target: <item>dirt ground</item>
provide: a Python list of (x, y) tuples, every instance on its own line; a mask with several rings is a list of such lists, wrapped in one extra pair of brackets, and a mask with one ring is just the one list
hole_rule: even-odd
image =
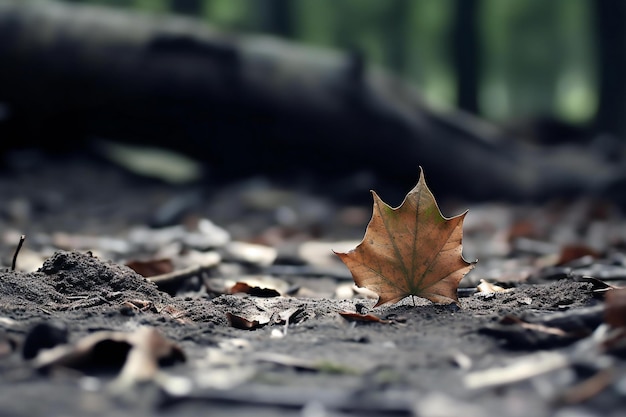
[[(0, 179), (0, 233), (0, 345), (0, 416), (224, 415), (287, 416), (400, 415), (434, 417), (457, 416), (626, 416), (626, 366), (623, 348), (607, 348), (604, 293), (608, 285), (620, 285), (626, 277), (625, 228), (620, 211), (608, 204), (584, 201), (554, 202), (541, 206), (447, 202), (441, 205), (446, 216), (469, 208), (464, 239), (465, 257), (480, 261), (459, 288), (460, 307), (407, 298), (398, 304), (373, 308), (376, 300), (352, 287), (349, 273), (330, 251), (358, 242), (369, 219), (370, 203), (354, 202), (335, 191), (324, 194), (303, 182), (279, 185), (260, 178), (220, 187), (204, 183), (173, 185), (133, 175), (116, 166), (84, 155), (52, 159), (34, 152), (9, 159)], [(47, 362), (41, 357), (55, 345), (71, 349), (87, 336), (114, 330), (134, 335), (149, 326), (176, 344), (154, 372), (148, 372), (154, 361), (146, 361), (139, 376), (127, 377), (130, 346), (106, 342), (95, 347), (79, 360)], [(130, 261), (169, 258), (176, 271), (193, 268), (180, 279), (165, 283), (145, 278), (124, 265)], [(229, 293), (234, 281), (276, 290), (277, 296)], [(352, 321), (339, 315), (343, 311), (375, 314), (382, 322)], [(502, 286), (505, 291), (477, 292), (480, 279)], [(20, 234), (27, 235), (14, 272), (10, 268)], [(238, 247), (231, 242), (245, 242), (271, 249), (265, 253), (256, 246)], [(563, 255), (577, 244), (579, 255)]]

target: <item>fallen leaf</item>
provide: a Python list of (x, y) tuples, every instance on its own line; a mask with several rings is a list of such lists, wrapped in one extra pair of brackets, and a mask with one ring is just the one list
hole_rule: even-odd
[(484, 279), (480, 279), (480, 284), (477, 286), (478, 292), (487, 294), (491, 293), (500, 292), (507, 292), (508, 290), (502, 287), (495, 284), (490, 283)]
[(64, 322), (52, 320), (45, 322), (39, 323), (33, 326), (28, 332), (22, 346), (22, 355), (24, 359), (29, 360), (35, 358), (40, 351), (52, 348), (59, 345), (66, 344), (68, 340), (68, 331), (67, 326)]
[(613, 327), (626, 327), (626, 289), (612, 289), (606, 292), (605, 298), (606, 302), (605, 307), (604, 321)]
[(255, 330), (259, 328), (263, 327), (269, 323), (270, 319), (254, 320), (250, 320), (240, 316), (227, 312), (227, 318), (230, 326), (238, 329), (247, 330)]
[(422, 297), (436, 303), (458, 303), (457, 290), (460, 281), (473, 267), (475, 263), (467, 262), (462, 256), (462, 224), (467, 211), (457, 216), (450, 218), (443, 217), (431, 192), (427, 187), (421, 168), (419, 183), (409, 192), (400, 206), (395, 209), (386, 204), (373, 192), (373, 213), (363, 239), (356, 248), (346, 253), (335, 252), (350, 270), (357, 286), (374, 290), (379, 296), (376, 306), (397, 302), (410, 295)]
[(561, 248), (558, 260), (556, 261), (556, 265), (559, 266), (565, 265), (575, 260), (588, 256), (594, 259), (598, 259), (602, 256), (595, 250), (585, 245), (571, 244), (573, 245), (567, 245)]
[(343, 311), (338, 313), (340, 315), (345, 319), (349, 321), (369, 322), (373, 322), (387, 324), (391, 323), (391, 320), (386, 320), (379, 317), (373, 314), (363, 314), (352, 312)]
[(541, 237), (537, 229), (537, 223), (526, 219), (522, 219), (514, 222), (511, 226), (506, 237), (506, 241), (510, 244), (519, 238), (526, 238), (537, 239)]
[(160, 366), (172, 365), (177, 362), (184, 362), (186, 358), (182, 350), (175, 344), (171, 341), (165, 338), (157, 329), (149, 327), (141, 327), (128, 336), (128, 340), (132, 347), (128, 353), (127, 357), (115, 383), (119, 388), (123, 388), (132, 385), (137, 382), (152, 380), (156, 375)]
[(118, 143), (102, 139), (98, 139), (95, 143), (103, 156), (110, 161), (133, 172), (143, 176), (155, 178), (174, 184), (181, 184), (190, 182), (201, 178), (203, 169), (201, 164), (197, 161), (189, 157), (171, 150), (150, 146), (138, 146)]
[(291, 324), (296, 323), (301, 321), (306, 317), (301, 314), (306, 310), (304, 308), (298, 307), (294, 307), (283, 311), (278, 314), (278, 317), (280, 321), (279, 323)]
[[(228, 277), (204, 277), (204, 283), (207, 291), (217, 294), (232, 294), (242, 292), (261, 297), (273, 297), (282, 295), (287, 293), (290, 288), (289, 284), (284, 280), (268, 275), (237, 275), (236, 280)], [(252, 288), (258, 288), (253, 291)]]
[(267, 288), (263, 288), (256, 286), (252, 286), (244, 282), (238, 282), (230, 288), (228, 292), (231, 294), (242, 293), (248, 294), (253, 296), (265, 298), (277, 297), (281, 296), (279, 292), (273, 289)]
[(151, 277), (168, 273), (171, 273), (174, 269), (171, 259), (153, 259), (145, 261), (139, 260), (132, 260), (127, 262), (126, 265), (133, 270), (144, 277)]
[(609, 284), (606, 282), (590, 276), (583, 276), (577, 280), (582, 282), (586, 282), (591, 284), (591, 290), (594, 297), (595, 298), (605, 299), (605, 294), (611, 290), (616, 289), (620, 289), (621, 287), (616, 286)]

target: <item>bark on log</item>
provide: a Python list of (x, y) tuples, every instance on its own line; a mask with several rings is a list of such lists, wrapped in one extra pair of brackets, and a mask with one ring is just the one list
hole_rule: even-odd
[(199, 22), (181, 17), (158, 18), (100, 8), (23, 0), (0, 0), (0, 101), (8, 105), (14, 130), (3, 135), (1, 145), (5, 149), (28, 143), (42, 144), (54, 139), (58, 145), (87, 135), (167, 146), (204, 160), (218, 177), (229, 178), (255, 174), (288, 175), (311, 173), (334, 178), (360, 170), (369, 171), (408, 190), (417, 179), (418, 165), (422, 165), (435, 192), (474, 198), (532, 199), (597, 190), (614, 177), (616, 168), (586, 154), (575, 153), (576, 158), (530, 150), (505, 142), (497, 130), (475, 118), (459, 112), (444, 114), (431, 111), (414, 88), (380, 70), (366, 68), (359, 56), (308, 47), (263, 36), (239, 36), (218, 31)]

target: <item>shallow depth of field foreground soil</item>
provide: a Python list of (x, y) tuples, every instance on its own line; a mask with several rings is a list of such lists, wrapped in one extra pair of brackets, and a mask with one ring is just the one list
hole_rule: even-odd
[[(475, 269), (460, 282), (459, 305), (439, 305), (417, 298), (375, 308), (375, 296), (354, 287), (349, 271), (331, 252), (348, 250), (360, 241), (372, 211), (366, 184), (357, 203), (341, 198), (341, 189), (327, 192), (304, 183), (281, 185), (257, 179), (218, 188), (205, 184), (175, 186), (133, 176), (108, 163), (83, 157), (54, 160), (35, 154), (30, 164), (10, 166), (0, 178), (0, 265), (0, 416), (96, 416), (141, 415), (188, 416), (385, 416), (620, 416), (626, 411), (625, 298), (616, 290), (626, 279), (626, 223), (618, 209), (607, 203), (584, 201), (554, 201), (539, 207), (498, 204), (464, 205), (441, 204), (446, 217), (470, 209), (465, 222), (464, 253), (468, 260), (480, 259)], [(11, 265), (21, 233), (27, 236), (13, 271)], [(385, 189), (375, 190), (386, 201)]]

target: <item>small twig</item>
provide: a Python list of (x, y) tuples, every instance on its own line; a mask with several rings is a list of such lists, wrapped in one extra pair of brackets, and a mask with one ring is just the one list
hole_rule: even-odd
[(19, 253), (21, 249), (25, 239), (25, 235), (21, 235), (20, 238), (20, 239), (14, 254), (13, 257), (12, 262), (11, 271), (15, 271), (16, 267), (17, 258)]
[(52, 312), (48, 310), (41, 307), (38, 307), (39, 310), (47, 314), (48, 315), (52, 316), (53, 314)]
[(558, 400), (565, 404), (578, 404), (593, 398), (609, 386), (613, 382), (614, 378), (613, 373), (611, 369), (606, 369), (599, 371), (591, 377), (571, 387), (559, 396)]
[(67, 296), (66, 298), (69, 300), (83, 300), (89, 298), (89, 295), (87, 294), (85, 295)]

